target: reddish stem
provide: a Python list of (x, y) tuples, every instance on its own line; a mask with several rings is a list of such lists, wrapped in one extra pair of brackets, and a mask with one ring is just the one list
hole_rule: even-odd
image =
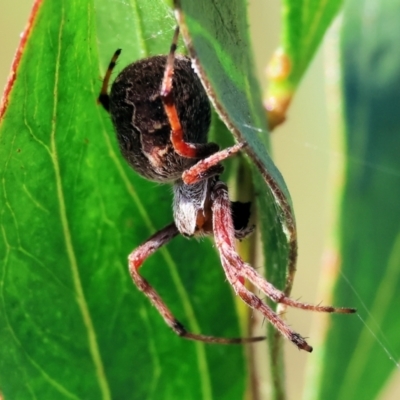
[(6, 111), (8, 104), (9, 95), (11, 91), (15, 81), (17, 77), (17, 69), (19, 65), (24, 49), (31, 31), (38, 12), (40, 6), (43, 0), (35, 0), (26, 26), (24, 30), (21, 35), (21, 39), (13, 60), (9, 77), (7, 81), (3, 95), (1, 99), (0, 106), (0, 122)]

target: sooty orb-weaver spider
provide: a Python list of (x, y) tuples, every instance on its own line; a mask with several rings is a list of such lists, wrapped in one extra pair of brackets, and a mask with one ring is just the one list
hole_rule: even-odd
[(218, 144), (206, 142), (211, 118), (210, 104), (200, 81), (193, 69), (190, 58), (175, 54), (180, 28), (176, 28), (169, 54), (145, 58), (128, 65), (116, 78), (108, 95), (108, 86), (111, 74), (121, 50), (115, 52), (104, 78), (98, 101), (110, 113), (116, 132), (122, 154), (133, 169), (145, 178), (162, 183), (173, 183), (174, 200), (173, 205), (174, 222), (157, 232), (129, 255), (129, 270), (134, 283), (149, 299), (167, 323), (178, 335), (189, 339), (212, 343), (247, 343), (262, 340), (264, 337), (236, 338), (220, 338), (188, 332), (174, 316), (156, 291), (139, 273), (139, 268), (148, 257), (180, 233), (187, 237), (199, 235), (213, 235), (226, 277), (236, 293), (248, 306), (259, 311), (284, 336), (294, 343), (298, 348), (311, 352), (312, 348), (303, 337), (290, 328), (269, 306), (245, 286), (246, 279), (275, 302), (307, 310), (338, 313), (353, 313), (355, 309), (305, 304), (287, 297), (283, 292), (277, 289), (241, 258), (235, 249), (235, 239), (242, 239), (254, 231), (248, 224), (250, 213), (250, 203), (230, 202), (227, 185), (218, 178), (223, 169), (220, 162), (240, 151), (246, 143), (239, 143), (220, 151)]

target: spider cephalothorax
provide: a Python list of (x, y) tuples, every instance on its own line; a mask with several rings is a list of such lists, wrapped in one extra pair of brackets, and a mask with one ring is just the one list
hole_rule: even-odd
[(128, 162), (137, 172), (146, 178), (160, 182), (172, 182), (174, 186), (174, 222), (156, 233), (129, 255), (129, 270), (135, 284), (147, 296), (163, 317), (165, 321), (178, 335), (191, 339), (214, 343), (242, 343), (258, 341), (262, 337), (244, 338), (220, 338), (187, 332), (181, 323), (176, 319), (155, 290), (138, 272), (145, 259), (178, 234), (190, 237), (196, 235), (213, 235), (228, 282), (245, 303), (258, 310), (286, 337), (301, 349), (308, 351), (312, 350), (303, 337), (294, 331), (264, 302), (245, 286), (246, 279), (276, 303), (281, 303), (294, 307), (316, 311), (346, 313), (353, 313), (353, 309), (311, 305), (292, 300), (271, 284), (249, 265), (243, 261), (235, 249), (235, 239), (241, 239), (252, 232), (252, 227), (248, 227), (250, 208), (248, 203), (230, 202), (227, 185), (218, 178), (223, 169), (220, 162), (241, 150), (246, 145), (242, 142), (221, 151), (216, 143), (206, 143), (211, 113), (207, 96), (196, 73), (192, 70), (190, 58), (174, 55), (179, 33), (178, 27), (175, 32), (169, 55), (146, 58), (129, 65), (117, 76), (109, 95), (107, 91), (109, 80), (120, 50), (115, 53), (107, 71), (98, 100), (110, 114), (116, 131), (121, 151)]

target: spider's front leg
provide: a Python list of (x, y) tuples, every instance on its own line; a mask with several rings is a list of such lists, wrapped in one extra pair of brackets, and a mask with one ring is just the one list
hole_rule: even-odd
[(246, 142), (241, 142), (222, 150), (215, 153), (206, 158), (199, 161), (194, 165), (182, 174), (182, 178), (185, 184), (193, 184), (198, 182), (204, 179), (207, 179), (222, 172), (223, 168), (219, 163), (224, 160), (236, 154), (246, 146)]
[(183, 173), (182, 178), (185, 184), (193, 184), (220, 174), (223, 172), (223, 167), (220, 162), (240, 151), (246, 144), (240, 143), (218, 152), (219, 146), (215, 143), (189, 143), (185, 141), (184, 134), (175, 103), (173, 87), (174, 65), (175, 54), (179, 33), (179, 26), (175, 31), (172, 43), (166, 64), (160, 92), (165, 112), (171, 127), (171, 141), (175, 151), (182, 157), (200, 159), (200, 161)]
[(121, 53), (121, 49), (118, 49), (114, 54), (110, 62), (105, 75), (103, 81), (100, 93), (97, 102), (101, 104), (106, 111), (109, 112), (109, 106), (110, 100), (108, 92), (108, 87), (110, 78), (113, 70), (116, 64), (116, 62), (118, 58)]
[[(167, 60), (166, 64), (160, 92), (165, 112), (169, 121), (171, 129), (171, 141), (176, 152), (183, 157), (201, 159), (219, 151), (219, 146), (215, 143), (189, 143), (184, 140), (184, 133), (179, 118), (174, 98), (173, 86), (174, 66), (175, 52), (177, 47), (177, 43), (179, 35), (179, 27), (177, 27), (175, 31), (169, 54)], [(219, 166), (215, 174), (220, 173), (222, 166)]]
[(179, 232), (175, 224), (176, 223), (172, 223), (156, 233), (152, 236), (144, 243), (132, 252), (128, 257), (130, 274), (135, 284), (149, 299), (161, 315), (168, 326), (172, 328), (175, 333), (184, 338), (211, 343), (230, 344), (237, 344), (248, 343), (263, 340), (264, 337), (240, 338), (229, 338), (229, 339), (190, 333), (184, 327), (174, 316), (157, 292), (139, 273), (139, 269), (146, 259), (162, 246), (174, 238)]

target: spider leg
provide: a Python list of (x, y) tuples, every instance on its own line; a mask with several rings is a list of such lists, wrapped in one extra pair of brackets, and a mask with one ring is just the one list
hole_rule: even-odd
[(285, 336), (300, 348), (310, 352), (312, 349), (302, 337), (286, 325), (276, 313), (275, 313), (255, 295), (247, 290), (244, 285), (244, 280), (247, 279), (251, 282), (272, 300), (277, 303), (284, 304), (293, 307), (307, 310), (334, 313), (353, 313), (357, 310), (350, 308), (341, 308), (329, 306), (311, 305), (294, 300), (285, 295), (286, 294), (276, 288), (264, 278), (248, 264), (244, 262), (234, 249), (234, 228), (229, 206), (230, 202), (226, 185), (221, 182), (217, 182), (213, 189), (213, 219), (214, 235), (224, 269), (228, 279), (230, 281), (236, 292), (243, 300), (253, 308), (260, 310), (267, 319)]
[(193, 166), (187, 170), (182, 174), (182, 178), (185, 184), (192, 184), (196, 183), (201, 180), (207, 179), (213, 176), (218, 175), (223, 172), (223, 167), (219, 163), (224, 160), (234, 155), (246, 146), (246, 142), (241, 142), (222, 150), (215, 153), (206, 158), (199, 161)]
[(221, 338), (191, 333), (187, 331), (184, 327), (174, 316), (165, 303), (153, 287), (139, 274), (138, 270), (146, 259), (162, 246), (174, 238), (179, 232), (175, 224), (176, 223), (172, 223), (159, 231), (152, 236), (144, 243), (132, 252), (128, 257), (130, 274), (135, 284), (149, 299), (161, 315), (168, 326), (178, 335), (188, 339), (211, 343), (230, 344), (238, 344), (247, 343), (264, 340), (264, 337), (238, 338)]
[[(300, 349), (308, 352), (312, 352), (312, 348), (302, 336), (296, 332), (285, 323), (279, 315), (275, 312), (257, 296), (245, 287), (243, 277), (237, 271), (236, 266), (232, 265), (228, 259), (221, 255), (221, 262), (228, 280), (230, 282), (236, 293), (246, 304), (252, 308), (261, 312), (264, 316), (280, 333), (294, 344)], [(226, 245), (222, 245), (219, 249), (222, 253), (224, 253)]]
[(179, 27), (177, 27), (175, 31), (166, 64), (160, 92), (165, 112), (169, 121), (171, 128), (171, 141), (175, 150), (180, 155), (189, 158), (204, 158), (218, 151), (220, 146), (214, 143), (197, 144), (189, 143), (184, 140), (184, 134), (178, 115), (174, 100), (173, 89), (174, 64), (175, 54), (179, 33)]
[(116, 62), (121, 52), (121, 49), (118, 49), (114, 54), (110, 62), (105, 75), (103, 81), (100, 93), (97, 102), (101, 104), (107, 112), (108, 110), (109, 112), (109, 100), (108, 87), (111, 74), (116, 64)]
[(238, 265), (240, 270), (241, 275), (251, 282), (273, 301), (276, 303), (284, 304), (291, 307), (306, 310), (321, 312), (349, 314), (357, 311), (352, 308), (339, 307), (315, 305), (300, 302), (289, 297), (283, 292), (276, 288), (263, 277), (251, 266), (243, 261), (237, 253), (234, 252), (230, 254), (230, 262), (234, 265)]
[(221, 262), (228, 280), (237, 294), (246, 303), (252, 308), (260, 311), (278, 331), (292, 342), (300, 349), (311, 352), (312, 348), (303, 337), (290, 328), (275, 312), (258, 297), (247, 289), (244, 284), (244, 277), (239, 266), (234, 264), (232, 254), (236, 253), (234, 246), (234, 229), (232, 217), (230, 211), (230, 202), (226, 185), (221, 182), (217, 182), (214, 187), (213, 192), (213, 202), (212, 206), (213, 216), (213, 225), (215, 242), (220, 254)]

